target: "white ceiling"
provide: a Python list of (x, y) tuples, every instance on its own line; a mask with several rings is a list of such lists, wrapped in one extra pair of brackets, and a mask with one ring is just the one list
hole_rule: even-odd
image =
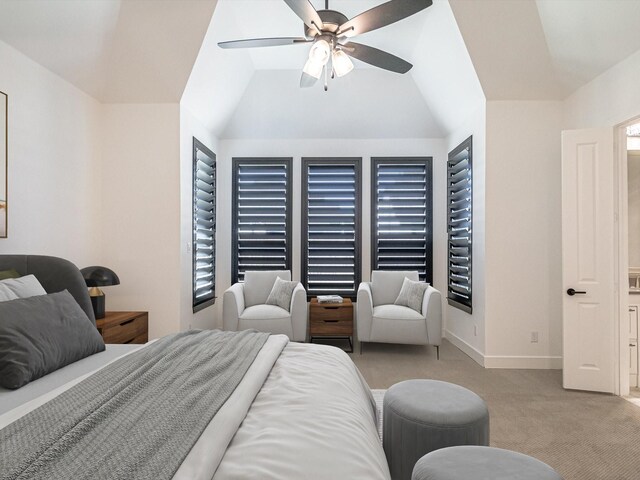
[(0, 38), (7, 43), (100, 101), (110, 103), (129, 103), (176, 102), (180, 99), (199, 50), (215, 6), (214, 0), (0, 0)]
[[(246, 50), (222, 50), (215, 45), (222, 40), (279, 36), (302, 36), (302, 23), (282, 0), (87, 0), (0, 0), (0, 38), (102, 102), (182, 102), (219, 135), (240, 135), (241, 113), (254, 114), (258, 90), (269, 96), (270, 111), (284, 105), (301, 115), (285, 119), (294, 126), (309, 119), (308, 111), (343, 107), (330, 98), (347, 97), (351, 108), (344, 108), (331, 128), (346, 131), (366, 116), (371, 138), (390, 132), (413, 132), (417, 122), (421, 132), (442, 135), (451, 130), (471, 104), (484, 97), (491, 100), (561, 99), (640, 48), (640, 0), (434, 0), (434, 5), (416, 15), (388, 27), (358, 37), (358, 41), (389, 51), (413, 63), (415, 68), (405, 77), (357, 62), (353, 80), (336, 82), (329, 94), (322, 94), (320, 85), (306, 96), (297, 90), (297, 77), (308, 53), (308, 45)], [(380, 4), (384, 0), (331, 0), (330, 8), (342, 11), (349, 17)], [(380, 104), (391, 110), (402, 105), (410, 109), (411, 115), (386, 115)], [(317, 136), (329, 135), (333, 130), (315, 129)], [(288, 105), (294, 101), (307, 102), (302, 109)], [(317, 9), (324, 8), (324, 0), (311, 0)], [(278, 78), (280, 89), (265, 89)]]
[(570, 93), (635, 52), (640, 49), (640, 1), (636, 0), (577, 1), (573, 0), (537, 0), (536, 3), (552, 61), (559, 76), (558, 79), (565, 91)]
[(451, 6), (487, 98), (494, 100), (527, 100), (562, 99), (609, 68), (640, 49), (640, 0), (450, 0)]
[(439, 138), (444, 134), (410, 75), (393, 76), (379, 69), (360, 69), (332, 82), (327, 93), (321, 87), (305, 89), (298, 88), (299, 70), (259, 70), (254, 73), (244, 95), (239, 102), (220, 137), (227, 139), (245, 138), (262, 139), (278, 138), (295, 139), (327, 138), (331, 139), (346, 138)]
[[(459, 106), (475, 103), (482, 93), (448, 3), (440, 0), (426, 10), (395, 24), (358, 37), (356, 41), (386, 50), (415, 64), (414, 70), (405, 76), (389, 72), (355, 61), (356, 69), (346, 77), (330, 81), (328, 92), (324, 92), (321, 83), (310, 89), (300, 89), (298, 85), (302, 68), (308, 56), (309, 45), (247, 49), (224, 50), (217, 47), (217, 42), (237, 39), (288, 36), (302, 36), (303, 23), (282, 0), (220, 0), (182, 100), (183, 104), (222, 138), (439, 138), (461, 118)], [(381, 4), (380, 0), (333, 0), (329, 5), (350, 17)], [(320, 9), (324, 3), (314, 0), (314, 5)]]

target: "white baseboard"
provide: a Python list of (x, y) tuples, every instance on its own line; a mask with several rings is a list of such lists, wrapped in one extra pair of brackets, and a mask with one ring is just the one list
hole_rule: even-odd
[(456, 335), (446, 329), (445, 333), (445, 337), (448, 341), (454, 345), (466, 354), (478, 364), (484, 367), (485, 365), (485, 358), (483, 354), (474, 347), (469, 344)]
[(495, 356), (485, 355), (462, 339), (446, 329), (445, 334), (445, 338), (480, 365), (486, 368), (505, 369), (562, 369), (562, 356)]
[(520, 369), (562, 369), (563, 360), (562, 357), (554, 356), (485, 356), (484, 361), (485, 368)]

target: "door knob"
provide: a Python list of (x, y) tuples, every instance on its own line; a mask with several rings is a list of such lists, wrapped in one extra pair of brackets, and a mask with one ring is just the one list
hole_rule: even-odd
[(577, 294), (585, 294), (588, 292), (584, 291), (576, 291), (575, 289), (571, 288), (569, 288), (566, 292), (569, 296), (573, 296)]

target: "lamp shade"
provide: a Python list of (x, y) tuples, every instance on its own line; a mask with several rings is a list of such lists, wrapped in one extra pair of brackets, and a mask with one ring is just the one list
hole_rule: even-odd
[(91, 267), (86, 267), (80, 270), (88, 287), (99, 287), (104, 286), (119, 285), (120, 281), (116, 273), (108, 268), (100, 266), (89, 266)]

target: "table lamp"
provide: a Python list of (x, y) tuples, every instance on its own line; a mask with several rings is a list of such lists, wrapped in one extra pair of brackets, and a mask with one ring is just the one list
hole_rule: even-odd
[(98, 287), (117, 285), (121, 283), (115, 272), (108, 268), (100, 266), (91, 266), (80, 269), (86, 284), (89, 288), (89, 293), (96, 319), (100, 319), (105, 317), (105, 293)]

